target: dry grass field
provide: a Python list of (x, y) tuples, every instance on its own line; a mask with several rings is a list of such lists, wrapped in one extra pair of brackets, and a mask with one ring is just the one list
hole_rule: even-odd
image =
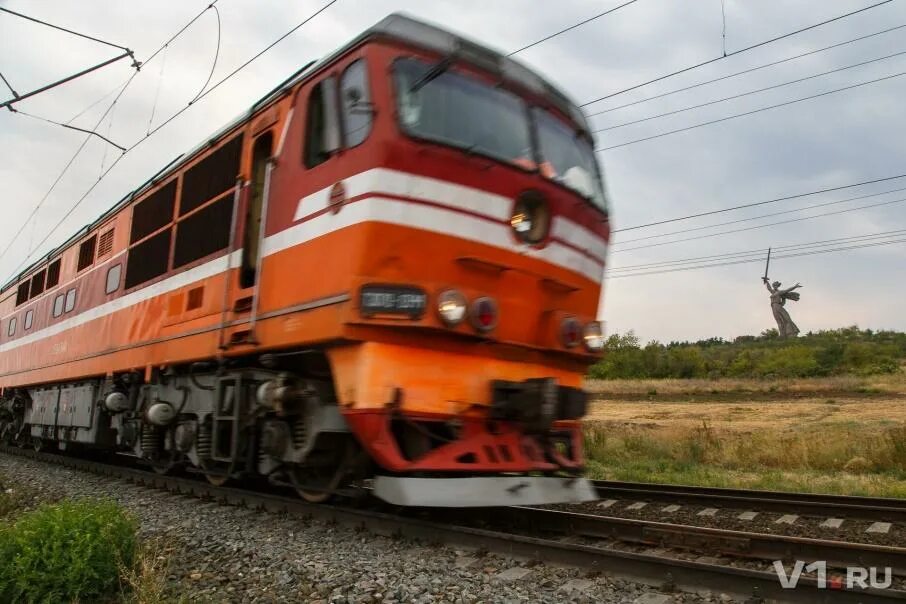
[(586, 420), (586, 442), (590, 474), (597, 478), (869, 495), (906, 497), (906, 375), (900, 374), (864, 378), (850, 377), (779, 380), (664, 380), (590, 381), (587, 386), (595, 398)]

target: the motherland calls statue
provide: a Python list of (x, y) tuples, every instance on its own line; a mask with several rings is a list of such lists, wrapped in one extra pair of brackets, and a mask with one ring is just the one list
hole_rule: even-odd
[(786, 300), (799, 301), (800, 295), (793, 291), (803, 286), (798, 283), (792, 287), (785, 289), (780, 288), (782, 282), (776, 281), (770, 283), (766, 275), (762, 279), (770, 294), (772, 312), (777, 324), (779, 336), (783, 338), (788, 337), (796, 337), (800, 331), (791, 318), (788, 312), (784, 307)]

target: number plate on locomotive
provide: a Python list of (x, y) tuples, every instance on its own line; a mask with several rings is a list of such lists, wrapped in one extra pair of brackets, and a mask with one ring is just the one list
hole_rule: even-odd
[(384, 314), (404, 315), (414, 319), (423, 315), (427, 304), (427, 296), (425, 292), (418, 288), (406, 286), (378, 285), (367, 285), (362, 288), (360, 294), (360, 303), (361, 313), (365, 316)]

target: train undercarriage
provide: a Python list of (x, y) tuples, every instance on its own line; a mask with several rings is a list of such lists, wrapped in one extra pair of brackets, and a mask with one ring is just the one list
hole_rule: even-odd
[[(6, 390), (0, 402), (0, 443), (38, 449), (109, 452), (136, 459), (160, 474), (183, 470), (200, 473), (215, 486), (246, 477), (263, 477), (271, 483), (293, 487), (303, 499), (316, 503), (357, 490), (348, 487), (374, 477), (374, 491), (380, 498), (403, 505), (497, 505), (502, 501), (534, 503), (587, 500), (594, 496), (581, 478), (581, 433), (574, 427), (557, 426), (557, 419), (575, 419), (584, 414), (584, 401), (575, 389), (560, 389), (544, 380), (530, 380), (523, 384), (493, 383), (499, 401), (484, 417), (454, 418), (413, 417), (400, 411), (400, 400), (391, 400), (381, 409), (343, 414), (336, 398), (328, 358), (320, 351), (272, 353), (252, 359), (194, 363), (188, 366), (159, 368), (146, 374), (128, 371), (111, 377)], [(516, 409), (529, 410), (516, 419)]]

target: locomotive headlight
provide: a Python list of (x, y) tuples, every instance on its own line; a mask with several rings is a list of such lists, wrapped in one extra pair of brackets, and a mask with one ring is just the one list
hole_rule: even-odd
[(584, 329), (584, 340), (586, 348), (592, 352), (599, 352), (604, 348), (605, 340), (603, 329), (601, 323), (597, 321), (594, 321), (587, 324)]
[(516, 237), (523, 242), (534, 245), (543, 242), (547, 237), (550, 225), (550, 209), (543, 195), (539, 191), (529, 190), (520, 194), (516, 201), (510, 221), (511, 226)]
[(463, 294), (456, 290), (451, 290), (443, 291), (439, 296), (437, 302), (437, 312), (441, 319), (448, 327), (452, 327), (462, 322), (466, 315), (467, 309), (467, 303)]

